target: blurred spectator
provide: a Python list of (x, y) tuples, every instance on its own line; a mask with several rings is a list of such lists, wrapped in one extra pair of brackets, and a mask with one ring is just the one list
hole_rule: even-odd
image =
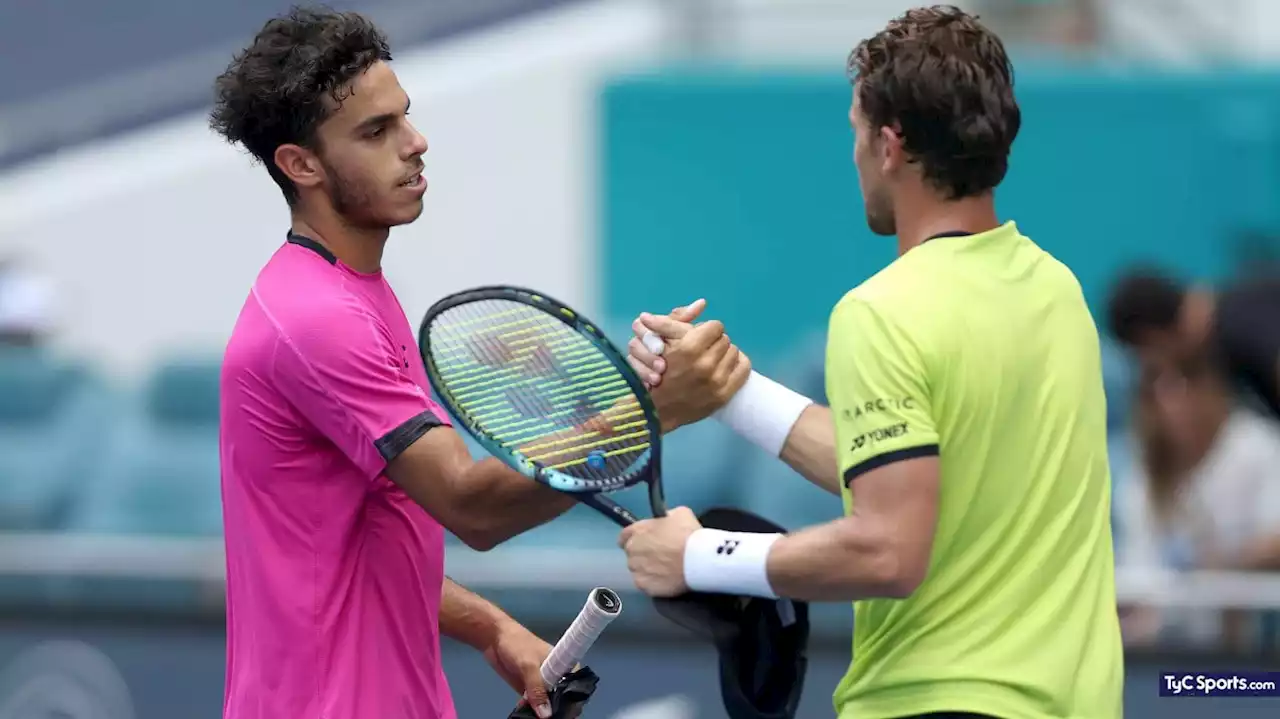
[(1144, 269), (1129, 273), (1114, 286), (1107, 311), (1110, 329), (1115, 338), (1136, 352), (1145, 372), (1152, 376), (1155, 389), (1165, 386), (1165, 379), (1178, 383), (1176, 367), (1183, 362), (1199, 362), (1201, 357), (1219, 363), (1248, 399), (1257, 402), (1280, 420), (1280, 275), (1255, 275), (1240, 279), (1216, 290), (1208, 287), (1188, 287), (1157, 271)]
[[(1139, 448), (1137, 473), (1119, 494), (1119, 515), (1124, 529), (1117, 553), (1119, 566), (1125, 569), (1251, 571), (1280, 569), (1280, 427), (1233, 401), (1228, 381), (1209, 361), (1190, 361), (1177, 366), (1176, 375), (1147, 373), (1141, 379), (1136, 408), (1135, 427)], [(1175, 641), (1201, 645), (1225, 641), (1236, 647), (1248, 639), (1245, 617), (1208, 610), (1157, 609), (1136, 607), (1122, 613), (1127, 642)]]
[(45, 344), (53, 330), (55, 293), (52, 283), (43, 275), (14, 259), (0, 260), (0, 347), (37, 347)]

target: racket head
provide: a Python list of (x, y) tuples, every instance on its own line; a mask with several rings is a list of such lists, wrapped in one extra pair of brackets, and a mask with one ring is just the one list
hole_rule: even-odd
[(659, 476), (661, 431), (656, 409), (645, 386), (625, 358), (592, 321), (547, 294), (516, 286), (498, 285), (470, 289), (447, 296), (428, 308), (419, 329), (419, 347), (432, 388), (458, 424), (464, 427), (486, 451), (527, 476), (564, 493), (608, 493), (648, 480), (655, 498), (661, 497)]

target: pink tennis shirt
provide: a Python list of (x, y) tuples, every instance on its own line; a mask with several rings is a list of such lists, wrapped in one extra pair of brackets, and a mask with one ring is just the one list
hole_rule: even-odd
[(384, 474), (387, 463), (432, 428), (449, 424), (446, 413), (430, 399), (425, 370), (404, 311), (383, 275), (356, 273), (311, 239), (292, 234), (260, 273), (239, 316), (225, 354), (221, 380), (221, 459), (227, 569), (227, 666), (224, 719), (455, 719), (455, 709), (441, 662), (438, 617), (442, 591), (444, 554), (443, 528)]

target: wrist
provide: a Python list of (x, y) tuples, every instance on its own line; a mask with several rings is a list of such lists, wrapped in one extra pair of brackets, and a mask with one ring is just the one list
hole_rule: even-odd
[(807, 407), (813, 404), (813, 400), (793, 391), (753, 370), (747, 381), (725, 406), (713, 415), (736, 432), (774, 457), (780, 456), (791, 430)]
[(686, 585), (693, 591), (773, 598), (777, 597), (769, 582), (767, 565), (769, 553), (774, 543), (784, 535), (776, 533), (731, 532), (701, 527), (691, 535), (684, 547), (684, 577)]

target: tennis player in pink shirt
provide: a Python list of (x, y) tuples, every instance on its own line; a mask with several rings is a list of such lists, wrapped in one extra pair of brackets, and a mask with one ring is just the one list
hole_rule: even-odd
[(286, 197), (292, 220), (289, 232), (253, 284), (227, 346), (221, 381), (221, 462), (227, 560), (227, 666), (224, 719), (453, 719), (456, 715), (441, 660), (440, 636), (449, 636), (473, 646), (541, 716), (550, 713), (538, 669), (551, 647), (494, 606), (444, 576), (444, 532), (448, 530), (482, 551), (565, 512), (574, 501), (510, 470), (497, 459), (474, 462), (445, 414), (432, 400), (412, 329), (380, 266), (390, 227), (415, 221), (423, 209), (425, 140), (408, 120), (409, 100), (391, 68), (387, 41), (377, 28), (356, 13), (298, 10), (270, 21), (218, 79), (211, 127), (261, 161)]

